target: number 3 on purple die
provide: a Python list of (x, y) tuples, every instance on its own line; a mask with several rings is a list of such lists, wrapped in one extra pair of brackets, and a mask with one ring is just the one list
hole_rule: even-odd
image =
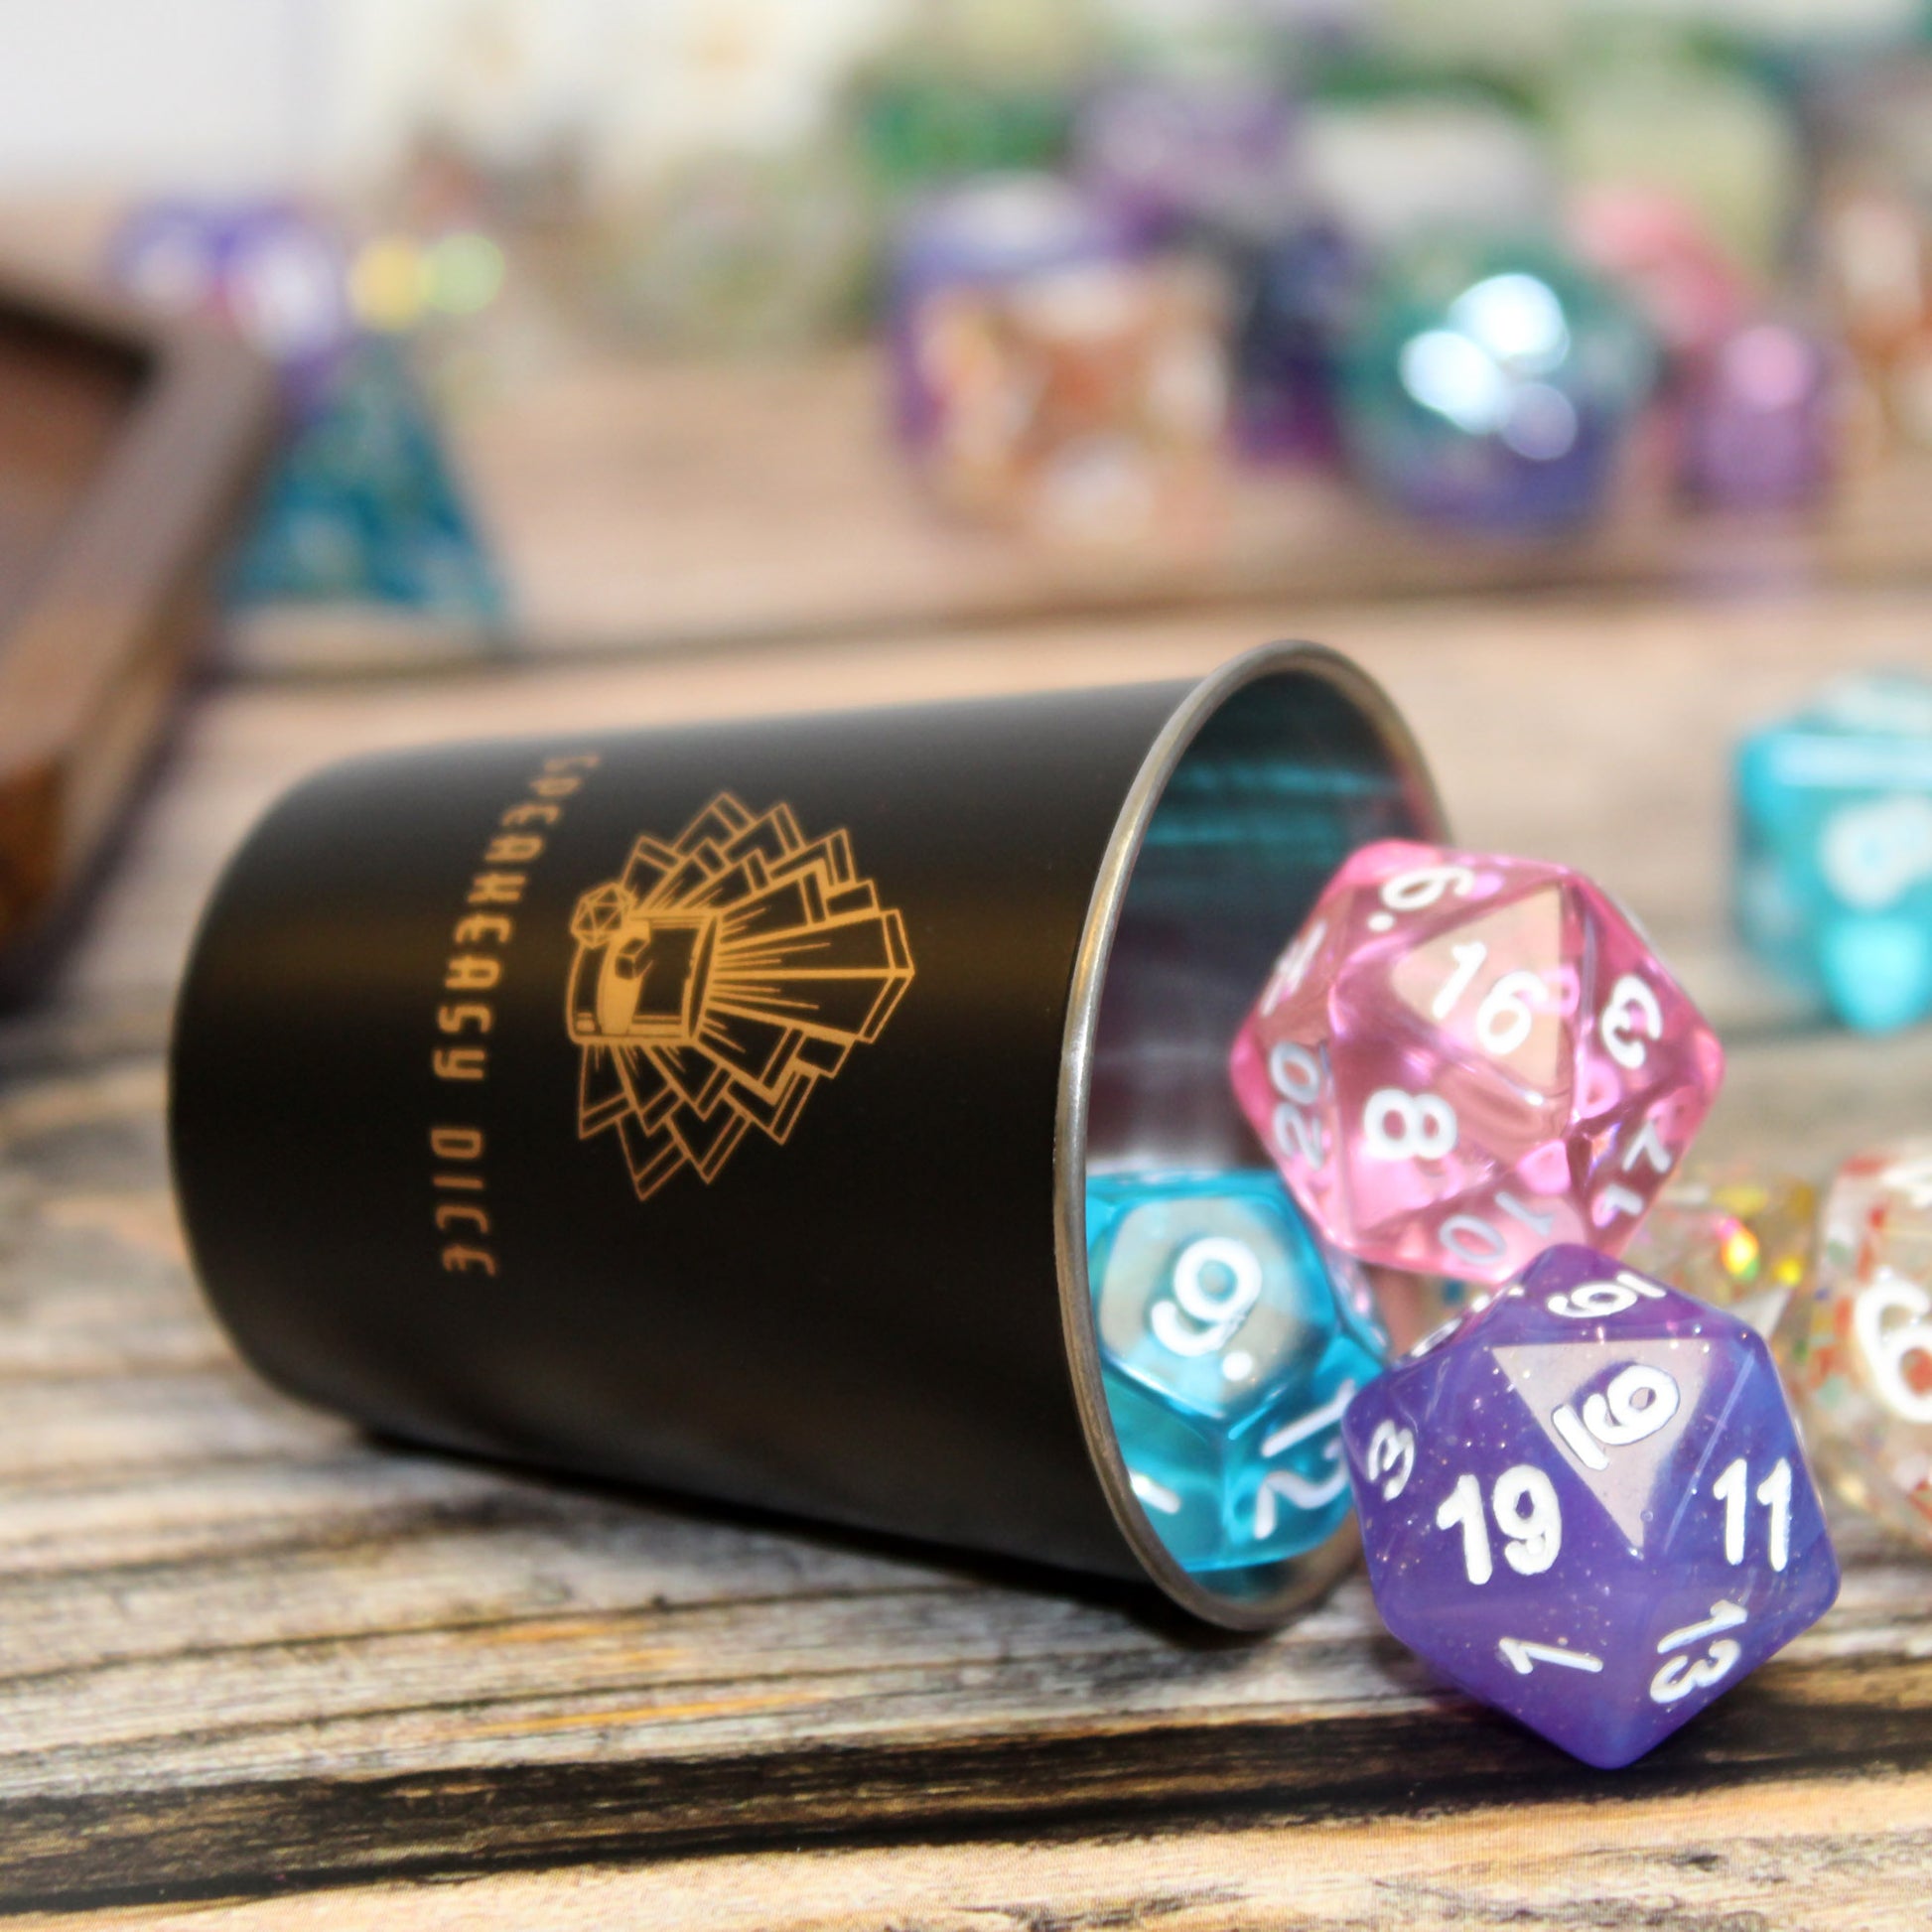
[(1384, 1501), (1394, 1501), (1403, 1493), (1414, 1471), (1418, 1445), (1413, 1431), (1385, 1419), (1378, 1423), (1370, 1438), (1365, 1456), (1366, 1472), (1370, 1480), (1378, 1484)]

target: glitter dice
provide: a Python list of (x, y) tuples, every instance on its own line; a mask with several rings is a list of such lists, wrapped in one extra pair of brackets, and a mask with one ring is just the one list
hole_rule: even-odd
[(1790, 1175), (1723, 1172), (1679, 1178), (1663, 1189), (1623, 1253), (1631, 1267), (1734, 1313), (1769, 1339), (1795, 1296), (1809, 1285), (1815, 1245), (1817, 1192), (1808, 1182)]
[(901, 431), (936, 498), (968, 515), (1017, 526), (1052, 544), (1188, 550), (1210, 540), (1219, 525), (1226, 466), (1223, 438), (1227, 408), (1224, 289), (1207, 264), (1149, 255), (1098, 207), (1058, 184), (1013, 178), (972, 185), (917, 211), (908, 225), (896, 280), (893, 329)]
[(1821, 1223), (1818, 1269), (1812, 1291), (1790, 1304), (1774, 1337), (1820, 1473), (1851, 1501), (1932, 1550), (1932, 1139), (1867, 1151), (1844, 1165), (1828, 1193)]
[(1883, 1033), (1932, 1014), (1932, 679), (1903, 671), (1849, 678), (1829, 687), (1799, 713), (1753, 734), (1738, 749), (1734, 774), (1737, 838), (1734, 910), (1742, 936), (1765, 964), (1822, 997), (1841, 1020), (1862, 1030)]
[(1648, 333), (1606, 284), (1535, 247), (1474, 249), (1433, 238), (1390, 266), (1343, 354), (1342, 419), (1352, 466), (1371, 490), (1414, 516), (1507, 535), (1548, 533), (1582, 523), (1605, 507), (1622, 454), (1656, 378), (1657, 360)]
[(1170, 1553), (1190, 1570), (1218, 1570), (1290, 1557), (1325, 1541), (1345, 1519), (1350, 1503), (1339, 1442), (1340, 1417), (1350, 1398), (1378, 1372), (1387, 1347), (1361, 1277), (1346, 1258), (1326, 1253), (1272, 1173), (1098, 1174), (1087, 1186), (1089, 1271), (1106, 1397), (1135, 1494)]
[(1332, 1244), (1370, 1263), (1490, 1283), (1503, 1281), (1549, 1244), (1576, 1240), (1618, 1253), (1708, 1111), (1722, 1078), (1722, 1047), (1692, 1003), (1608, 897), (1573, 870), (1388, 840), (1357, 850), (1332, 879), (1238, 1034), (1229, 1066), (1237, 1099), (1300, 1202)]
[(1837, 1596), (1839, 1569), (1768, 1347), (1746, 1324), (1583, 1247), (1548, 1250), (1523, 1276), (1390, 1369), (1352, 1402), (1342, 1428), (1375, 1600), (1389, 1628), (1448, 1680), (1598, 1767), (1630, 1763), (1815, 1621)]

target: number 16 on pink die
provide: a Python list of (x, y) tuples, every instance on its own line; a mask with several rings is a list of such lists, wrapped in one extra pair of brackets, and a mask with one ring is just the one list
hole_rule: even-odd
[(1495, 1284), (1551, 1245), (1573, 1241), (1619, 1253), (1708, 1112), (1723, 1077), (1722, 1047), (1696, 1007), (1608, 896), (1578, 873), (1553, 865), (1387, 840), (1358, 850), (1337, 873), (1271, 974), (1235, 1042), (1229, 1069), (1240, 1104), (1300, 1202), (1334, 1245), (1374, 1263)]

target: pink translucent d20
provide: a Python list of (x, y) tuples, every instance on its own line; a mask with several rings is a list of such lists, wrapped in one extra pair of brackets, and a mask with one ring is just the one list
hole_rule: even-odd
[(1575, 1241), (1617, 1254), (1690, 1142), (1722, 1083), (1723, 1048), (1695, 1007), (1609, 897), (1573, 870), (1390, 840), (1359, 849), (1332, 879), (1238, 1033), (1229, 1063), (1236, 1096), (1303, 1207), (1335, 1246), (1377, 1264), (1488, 1283), (1503, 1282), (1549, 1245)]

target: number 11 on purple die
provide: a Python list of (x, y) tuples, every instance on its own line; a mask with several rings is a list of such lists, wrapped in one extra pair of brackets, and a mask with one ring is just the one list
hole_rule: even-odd
[(1235, 1041), (1229, 1067), (1238, 1100), (1298, 1199), (1333, 1245), (1378, 1264), (1489, 1283), (1503, 1281), (1548, 1245), (1572, 1240), (1618, 1253), (1709, 1110), (1722, 1078), (1723, 1052), (1711, 1029), (1626, 916), (1587, 879), (1558, 866), (1390, 841), (1362, 848), (1339, 870), (1277, 965)]

